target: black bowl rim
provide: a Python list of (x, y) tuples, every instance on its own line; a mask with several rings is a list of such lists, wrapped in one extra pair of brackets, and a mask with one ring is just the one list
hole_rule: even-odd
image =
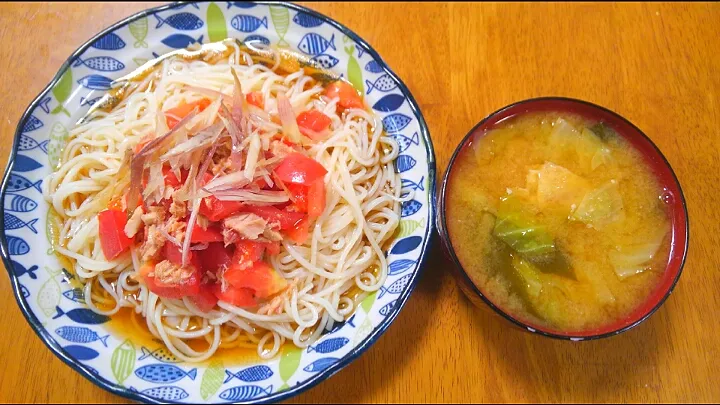
[[(515, 102), (499, 109), (486, 116), (467, 133), (456, 148), (444, 173), (438, 201), (439, 205), (438, 222), (437, 226), (441, 241), (454, 264), (458, 270), (458, 274), (463, 278), (477, 296), (498, 314), (515, 325), (532, 333), (560, 340), (581, 341), (589, 341), (614, 336), (627, 331), (637, 326), (646, 320), (659, 309), (672, 293), (680, 278), (686, 261), (689, 244), (689, 219), (686, 201), (679, 181), (670, 163), (654, 142), (639, 128), (630, 121), (614, 111), (587, 101), (561, 96), (547, 96), (527, 99)], [(501, 309), (485, 296), (470, 278), (461, 264), (452, 245), (447, 228), (445, 199), (447, 185), (450, 173), (457, 157), (471, 135), (490, 119), (512, 108), (541, 101), (560, 101), (581, 104), (607, 113), (628, 124), (650, 144), (661, 158), (670, 173), (678, 188), (685, 219), (685, 240), (682, 257), (677, 274), (666, 292), (655, 306), (633, 323), (610, 332), (592, 335), (562, 335), (541, 330), (524, 323)]]
[[(399, 296), (392, 310), (362, 342), (330, 367), (295, 386), (283, 391), (250, 400), (248, 403), (272, 403), (285, 400), (304, 392), (337, 373), (362, 354), (383, 335), (404, 306), (415, 287), (427, 260), (427, 253), (435, 235), (434, 228), (436, 224), (437, 198), (435, 191), (428, 194), (428, 226), (425, 234), (417, 267), (404, 293)], [(4, 223), (4, 207), (0, 207), (0, 211), (3, 215), (0, 219), (0, 255), (10, 278), (13, 293), (23, 315), (34, 331), (51, 352), (71, 368), (97, 386), (116, 395), (133, 400), (148, 403), (183, 403), (171, 401), (162, 401), (126, 387), (111, 382), (91, 372), (89, 368), (70, 356), (42, 325), (32, 312), (22, 296), (19, 282), (11, 264), (7, 246)], [(337, 29), (350, 38), (366, 52), (372, 56), (389, 76), (397, 82), (400, 90), (407, 99), (410, 107), (419, 124), (422, 138), (425, 143), (428, 164), (429, 190), (436, 190), (436, 163), (434, 149), (427, 124), (415, 99), (407, 86), (392, 70), (372, 46), (348, 28), (331, 18), (308, 8), (288, 2), (255, 1), (256, 4), (282, 6), (288, 9), (305, 13), (319, 19)], [(13, 145), (0, 190), (0, 200), (4, 200), (9, 178), (15, 163), (22, 126), (43, 98), (60, 79), (62, 75), (70, 66), (74, 59), (90, 47), (97, 39), (138, 19), (166, 10), (202, 2), (203, 1), (178, 1), (135, 13), (109, 26), (88, 40), (68, 57), (52, 80), (31, 103), (21, 117), (15, 132)]]

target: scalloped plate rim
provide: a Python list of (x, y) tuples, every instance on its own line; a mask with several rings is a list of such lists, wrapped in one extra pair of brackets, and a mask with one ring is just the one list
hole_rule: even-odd
[[(269, 5), (279, 5), (289, 9), (306, 13), (322, 20), (345, 34), (372, 56), (397, 83), (400, 90), (407, 98), (411, 110), (417, 119), (426, 149), (428, 169), (428, 225), (425, 233), (417, 268), (404, 292), (400, 295), (392, 310), (364, 340), (333, 365), (288, 389), (251, 400), (249, 403), (268, 403), (286, 400), (308, 390), (340, 371), (362, 354), (381, 337), (398, 315), (415, 287), (427, 260), (428, 249), (435, 237), (435, 220), (437, 206), (436, 185), (437, 176), (434, 150), (428, 127), (417, 102), (406, 85), (391, 69), (373, 47), (350, 29), (330, 17), (305, 7), (289, 2), (277, 2), (257, 1), (256, 4)], [(22, 296), (18, 278), (13, 269), (7, 245), (4, 222), (5, 206), (0, 207), (0, 255), (10, 278), (12, 290), (21, 312), (35, 333), (53, 354), (78, 373), (97, 386), (116, 395), (129, 399), (149, 403), (182, 403), (173, 401), (162, 401), (111, 382), (91, 372), (89, 368), (71, 357), (42, 325)], [(96, 40), (141, 18), (182, 5), (198, 3), (198, 0), (188, 2), (175, 2), (137, 12), (107, 27), (86, 41), (69, 56), (49, 83), (30, 104), (20, 118), (14, 135), (13, 144), (0, 189), (0, 200), (4, 201), (7, 191), (8, 181), (14, 167), (23, 125), (47, 94), (59, 80), (75, 59), (89, 48)]]

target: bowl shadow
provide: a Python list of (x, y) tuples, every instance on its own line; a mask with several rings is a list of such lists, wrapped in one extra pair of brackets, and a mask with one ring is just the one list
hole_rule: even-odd
[[(522, 330), (493, 312), (480, 310), (463, 294), (460, 307), (471, 313), (470, 334), (478, 339), (477, 345), (485, 346), (490, 357), (487, 362), (493, 367), (502, 368), (496, 373), (500, 376), (512, 376), (513, 388), (518, 400), (536, 402), (563, 402), (588, 401), (595, 402), (616, 401), (629, 386), (644, 385), (649, 395), (657, 394), (658, 386), (650, 386), (639, 379), (653, 373), (662, 362), (660, 357), (665, 353), (667, 340), (659, 337), (658, 333), (666, 329), (668, 318), (664, 308), (640, 325), (617, 336), (584, 342), (574, 342), (550, 338)], [(646, 401), (655, 397), (650, 396)]]

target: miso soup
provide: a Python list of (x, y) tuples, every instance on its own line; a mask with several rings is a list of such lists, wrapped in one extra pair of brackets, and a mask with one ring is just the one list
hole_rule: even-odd
[(604, 124), (564, 113), (531, 113), (506, 120), (474, 138), (458, 153), (446, 190), (446, 219), (448, 233), (457, 257), (472, 280), (491, 301), (518, 320), (552, 330), (570, 333), (602, 328), (624, 318), (645, 302), (662, 277), (669, 259), (671, 227), (661, 188), (650, 168), (630, 143)]

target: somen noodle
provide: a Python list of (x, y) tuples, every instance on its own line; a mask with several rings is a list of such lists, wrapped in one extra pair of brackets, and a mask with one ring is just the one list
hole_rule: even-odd
[[(45, 197), (61, 219), (60, 238), (54, 249), (73, 263), (75, 274), (83, 284), (87, 307), (98, 313), (111, 316), (127, 306), (145, 318), (148, 330), (181, 360), (198, 362), (209, 358), (221, 346), (252, 345), (263, 359), (275, 356), (286, 341), (302, 348), (316, 341), (322, 333), (354, 312), (357, 303), (384, 283), (388, 267), (382, 248), (393, 236), (400, 218), (401, 186), (393, 165), (399, 148), (393, 139), (385, 135), (378, 119), (364, 106), (347, 102), (349, 84), (344, 82), (325, 83), (308, 74), (308, 69), (284, 70), (277, 50), (265, 49), (262, 57), (233, 41), (224, 56), (211, 61), (186, 58), (163, 58), (151, 72), (140, 77), (112, 108), (99, 109), (70, 132), (58, 167), (43, 183)], [(292, 158), (302, 162), (313, 160), (324, 169), (319, 181), (309, 185), (279, 173)], [(209, 250), (226, 249), (232, 260), (215, 267), (206, 265)], [(211, 200), (218, 206), (236, 206), (230, 217), (210, 219)], [(260, 253), (239, 265), (237, 259), (247, 246), (262, 246)], [(270, 211), (303, 219), (286, 226), (266, 214)], [(315, 120), (302, 120), (302, 113), (316, 111), (328, 118), (325, 129)], [(202, 309), (197, 294), (197, 288), (206, 288), (211, 304)], [(253, 304), (239, 304), (227, 293), (241, 291)], [(254, 284), (243, 278), (250, 267), (263, 279)], [(207, 350), (195, 350), (189, 341), (199, 339), (207, 342)], [(206, 236), (213, 228), (222, 234), (221, 240)], [(193, 293), (181, 293), (177, 288), (187, 289), (193, 283)], [(117, 224), (116, 235), (104, 231)], [(355, 91), (349, 100), (361, 100)]]

